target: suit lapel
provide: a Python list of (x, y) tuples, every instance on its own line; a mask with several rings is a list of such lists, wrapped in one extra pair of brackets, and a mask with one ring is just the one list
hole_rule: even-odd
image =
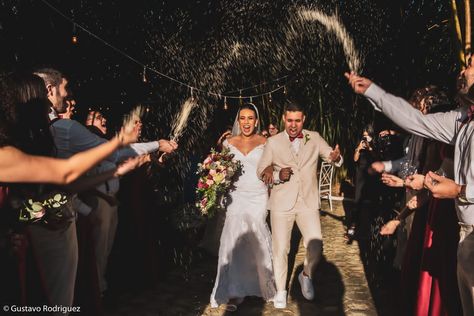
[(305, 135), (309, 135), (306, 130), (303, 130), (303, 138), (300, 143), (299, 153), (298, 156), (298, 165), (301, 166), (301, 164), (305, 161), (308, 154), (309, 153), (311, 152), (310, 147), (311, 149), (311, 144), (309, 143), (309, 139), (307, 142), (307, 136)]

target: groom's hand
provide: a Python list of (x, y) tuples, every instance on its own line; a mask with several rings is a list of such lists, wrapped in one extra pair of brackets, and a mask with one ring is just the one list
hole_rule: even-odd
[(291, 167), (285, 167), (287, 168), (282, 168), (279, 173), (279, 175), (280, 181), (281, 181), (285, 182), (290, 180), (290, 178), (293, 173)]
[(334, 149), (329, 155), (330, 160), (333, 162), (338, 162), (340, 159), (340, 152), (339, 145), (336, 145)]
[(273, 166), (271, 165), (264, 169), (264, 170), (261, 175), (261, 180), (267, 185), (273, 184)]

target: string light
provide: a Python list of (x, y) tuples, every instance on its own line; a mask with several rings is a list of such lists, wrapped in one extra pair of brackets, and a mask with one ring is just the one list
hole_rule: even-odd
[(190, 88), (191, 100), (194, 101), (195, 100), (193, 91), (193, 87)]
[(146, 73), (146, 66), (144, 66), (143, 71), (142, 77), (142, 81), (145, 83), (147, 82)]
[[(184, 82), (174, 78), (151, 67), (146, 66), (146, 65), (135, 58), (129, 55), (124, 51), (114, 46), (108, 42), (92, 32), (83, 26), (75, 22), (74, 19), (68, 16), (62, 12), (46, 0), (41, 0), (44, 4), (54, 11), (59, 15), (73, 24), (73, 31), (72, 42), (77, 45), (78, 41), (78, 37), (75, 33), (76, 27), (80, 29), (89, 35), (123, 56), (127, 58), (131, 61), (141, 66), (146, 70), (146, 68), (160, 76), (178, 84), (182, 85), (207, 95), (217, 97), (222, 95), (212, 91), (208, 91), (195, 87), (193, 87), (188, 84)], [(254, 88), (252, 87), (243, 88), (239, 89), (240, 94), (239, 96), (229, 95), (224, 96), (230, 99), (239, 99), (241, 105), (244, 98), (258, 97), (268, 95), (282, 89), (278, 83), (278, 88), (260, 94), (252, 95), (242, 96), (242, 90), (247, 89)], [(271, 81), (272, 82), (277, 82), (288, 77), (287, 76)], [(254, 86), (260, 86), (267, 83), (265, 83)]]
[(72, 36), (71, 40), (73, 44), (78, 44), (78, 38), (76, 30), (76, 25), (74, 22), (73, 25)]
[(228, 110), (227, 97), (224, 97), (224, 110)]

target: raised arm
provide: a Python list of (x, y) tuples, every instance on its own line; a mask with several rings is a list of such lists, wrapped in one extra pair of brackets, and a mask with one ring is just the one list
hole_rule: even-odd
[(128, 144), (136, 140), (138, 133), (138, 128), (129, 134), (122, 133), (110, 141), (89, 150), (74, 155), (67, 159), (58, 159), (47, 157), (35, 156), (29, 155), (11, 146), (0, 147), (0, 182), (7, 182), (52, 183), (61, 184), (66, 184), (70, 183), (76, 179), (82, 174), (113, 153), (118, 148)]
[(330, 146), (327, 143), (319, 134), (320, 133), (316, 133), (314, 134), (318, 137), (319, 147), (319, 155), (321, 158), (323, 160), (330, 163), (334, 163), (335, 167), (339, 167), (342, 165), (343, 161), (342, 155), (340, 154), (339, 147), (337, 144), (334, 149)]
[(450, 144), (454, 143), (456, 130), (456, 121), (462, 117), (461, 111), (457, 110), (444, 113), (437, 113), (424, 115), (418, 110), (412, 107), (406, 100), (388, 93), (368, 79), (351, 73), (351, 74), (346, 73), (346, 77), (355, 92), (366, 96), (373, 105), (375, 109), (381, 111), (396, 124), (411, 133), (419, 136), (433, 139)]

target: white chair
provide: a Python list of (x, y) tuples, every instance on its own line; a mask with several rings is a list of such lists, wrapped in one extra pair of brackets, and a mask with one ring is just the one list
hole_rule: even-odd
[(328, 163), (323, 161), (321, 164), (321, 166), (319, 174), (319, 184), (320, 204), (322, 201), (322, 199), (327, 199), (329, 203), (331, 213), (333, 211), (332, 202), (332, 181), (334, 170), (334, 166), (332, 163)]

